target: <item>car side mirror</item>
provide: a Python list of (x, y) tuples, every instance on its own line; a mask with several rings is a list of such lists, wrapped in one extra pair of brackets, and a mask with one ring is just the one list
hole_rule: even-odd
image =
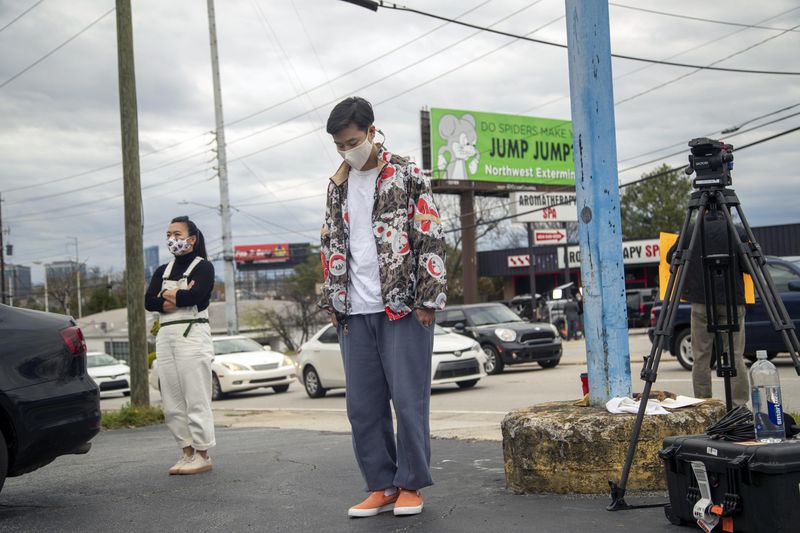
[(463, 333), (466, 331), (465, 324), (462, 322), (457, 322), (453, 327), (454, 332)]
[(793, 281), (789, 281), (788, 286), (789, 290), (792, 291), (800, 291), (800, 280), (791, 280)]

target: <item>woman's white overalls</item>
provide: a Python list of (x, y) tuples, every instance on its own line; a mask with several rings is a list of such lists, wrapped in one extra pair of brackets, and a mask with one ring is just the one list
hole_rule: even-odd
[[(157, 364), (163, 408), (167, 425), (181, 448), (190, 447), (202, 451), (215, 445), (214, 421), (211, 406), (211, 400), (213, 348), (207, 310), (198, 311), (197, 306), (177, 308), (174, 312), (160, 314), (160, 326), (156, 340)], [(203, 259), (197, 256), (178, 281), (168, 280), (174, 265), (174, 258), (167, 266), (163, 275), (162, 290), (188, 290), (188, 278), (192, 271)]]

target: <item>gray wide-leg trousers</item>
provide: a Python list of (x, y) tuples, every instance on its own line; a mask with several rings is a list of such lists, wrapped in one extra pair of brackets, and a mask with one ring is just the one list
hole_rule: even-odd
[[(349, 316), (345, 325), (339, 325), (339, 340), (345, 368), (347, 413), (352, 429), (354, 452), (368, 491), (383, 490), (394, 486), (414, 491), (431, 485), (429, 412), (434, 325), (424, 327), (413, 313), (401, 319), (391, 321), (385, 313)], [(397, 436), (395, 437), (390, 400), (393, 405), (397, 420)]]

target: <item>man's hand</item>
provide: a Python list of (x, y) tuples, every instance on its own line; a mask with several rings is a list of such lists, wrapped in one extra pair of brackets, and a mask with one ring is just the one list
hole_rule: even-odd
[(163, 311), (168, 313), (169, 312), (175, 311), (177, 309), (176, 305), (172, 302), (165, 300), (162, 306)]
[(336, 316), (337, 315), (333, 312), (328, 311), (329, 317), (331, 322), (334, 327), (338, 327), (338, 322)]
[(422, 325), (427, 327), (434, 323), (435, 319), (435, 310), (431, 309), (418, 308), (415, 311), (417, 318)]

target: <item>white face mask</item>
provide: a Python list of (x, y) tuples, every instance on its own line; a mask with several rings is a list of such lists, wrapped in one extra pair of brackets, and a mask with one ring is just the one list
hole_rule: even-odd
[(173, 255), (178, 256), (185, 254), (189, 249), (191, 245), (187, 240), (183, 239), (177, 239), (169, 238), (167, 241), (167, 245), (168, 249)]
[(347, 163), (354, 169), (359, 170), (365, 166), (372, 152), (373, 144), (370, 140), (368, 135), (364, 142), (350, 150), (344, 151), (339, 150), (338, 152)]

